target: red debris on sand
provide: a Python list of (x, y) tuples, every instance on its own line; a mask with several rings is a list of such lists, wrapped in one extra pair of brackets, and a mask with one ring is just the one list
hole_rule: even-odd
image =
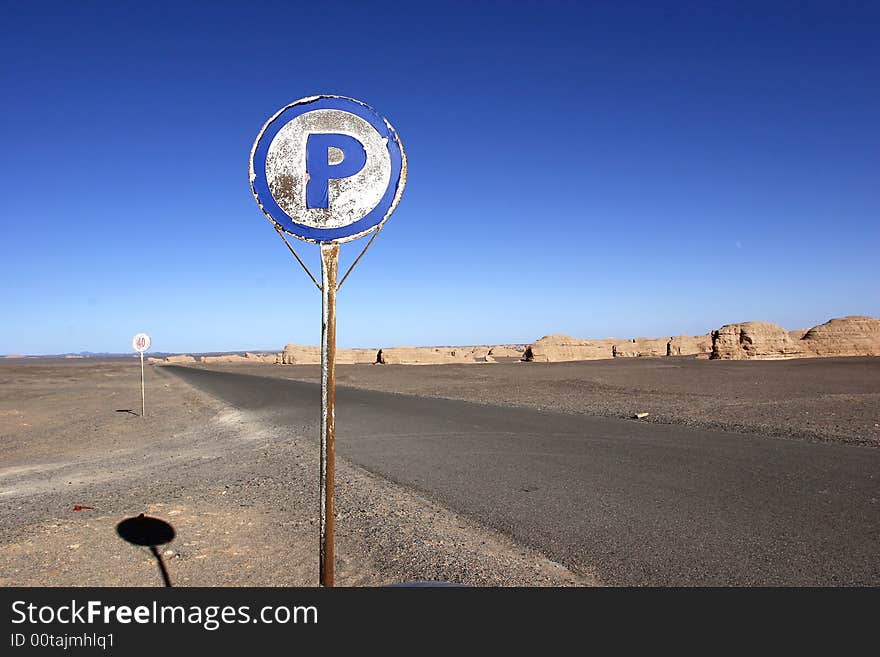
[(72, 508), (73, 511), (92, 510), (94, 510), (94, 507), (88, 506), (74, 505)]

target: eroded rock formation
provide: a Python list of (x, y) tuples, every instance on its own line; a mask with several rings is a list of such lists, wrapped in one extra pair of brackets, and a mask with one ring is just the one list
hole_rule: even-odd
[(563, 335), (551, 335), (543, 337), (526, 348), (522, 360), (533, 362), (557, 362), (587, 360), (608, 359), (613, 357), (614, 340), (583, 340)]
[(518, 345), (498, 345), (493, 347), (489, 350), (488, 355), (494, 358), (522, 358), (525, 348), (525, 347)]
[[(548, 335), (525, 347), (516, 345), (449, 347), (398, 347), (378, 349), (338, 349), (337, 364), (405, 364), (410, 365), (492, 363), (498, 358), (520, 358), (525, 361), (542, 362), (557, 362), (636, 357), (691, 356), (724, 360), (765, 360), (810, 357), (839, 356), (880, 356), (880, 319), (864, 316), (848, 316), (834, 319), (813, 328), (790, 331), (770, 322), (748, 322), (729, 324), (705, 335), (662, 338), (609, 339), (589, 340), (563, 335)], [(201, 356), (202, 363), (228, 363), (247, 362), (295, 364), (320, 364), (320, 347), (288, 343), (280, 354), (264, 354), (249, 352), (244, 355)], [(148, 358), (149, 363), (193, 363), (197, 360), (188, 354), (163, 358)]]
[(179, 355), (173, 355), (162, 358), (148, 358), (148, 362), (156, 364), (160, 363), (165, 364), (188, 364), (196, 362), (196, 358), (190, 355), (183, 354)]
[(637, 338), (632, 340), (616, 342), (613, 346), (613, 355), (615, 358), (624, 357), (655, 357), (667, 355), (670, 338)]
[(753, 359), (770, 360), (796, 357), (802, 354), (803, 350), (799, 342), (793, 339), (783, 327), (770, 322), (746, 322), (726, 325), (713, 332), (713, 346), (711, 359), (740, 360)]
[(320, 347), (314, 346), (303, 346), (292, 343), (288, 343), (285, 347), (282, 353), (282, 364), (319, 364), (321, 359), (321, 352)]
[(274, 353), (268, 354), (255, 353), (249, 352), (245, 352), (245, 359), (249, 361), (265, 363), (276, 363), (278, 360), (278, 355)]
[(207, 356), (202, 356), (200, 360), (201, 364), (235, 363), (240, 363), (249, 362), (249, 359), (244, 356), (236, 354), (231, 354), (229, 355)]
[[(291, 343), (287, 343), (277, 362), (284, 364), (320, 364), (321, 358), (321, 348), (316, 346), (304, 346)], [(336, 364), (370, 364), (376, 362), (377, 351), (373, 349), (337, 349), (336, 356)]]
[(164, 360), (167, 363), (176, 363), (180, 364), (189, 363), (196, 363), (196, 358), (190, 355), (183, 354), (185, 355), (175, 355), (166, 357)]
[(712, 352), (712, 334), (708, 333), (700, 336), (677, 336), (670, 338), (667, 347), (667, 356), (683, 356), (709, 354)]
[(789, 332), (780, 326), (767, 322), (749, 322), (727, 325), (713, 333), (712, 359), (768, 359), (843, 356), (880, 356), (880, 319), (863, 316), (848, 316), (841, 318), (834, 318), (825, 323), (807, 330)]
[(376, 362), (383, 364), (409, 364), (413, 365), (442, 364), (460, 364), (484, 362), (493, 362), (486, 359), (489, 353), (489, 347), (395, 347), (380, 349), (377, 355)]
[(843, 318), (836, 318), (807, 330), (800, 342), (807, 356), (880, 356), (880, 319), (864, 316), (848, 316)]
[(523, 360), (535, 362), (558, 362), (615, 358), (655, 357), (693, 355), (708, 355), (712, 349), (712, 339), (710, 333), (702, 336), (678, 336), (670, 338), (636, 338), (628, 340), (607, 339), (597, 340), (584, 340), (561, 335), (546, 336), (525, 348)]
[(377, 362), (377, 350), (373, 349), (341, 349), (337, 351), (337, 357), (336, 362), (339, 364), (372, 364)]

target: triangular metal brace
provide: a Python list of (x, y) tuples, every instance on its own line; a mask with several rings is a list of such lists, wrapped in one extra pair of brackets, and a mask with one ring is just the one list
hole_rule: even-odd
[[(275, 224), (275, 230), (284, 242), (287, 247), (315, 285), (319, 290), (323, 290), (321, 285), (295, 250), (284, 235), (283, 229), (279, 226)], [(342, 285), (377, 237), (382, 227), (379, 227), (375, 232), (362, 250), (352, 263), (340, 280), (336, 288), (337, 292), (342, 286)]]
[(322, 291), (322, 287), (318, 282), (307, 266), (288, 241), (284, 235), (282, 229), (276, 223), (275, 229), (287, 247), (294, 256), (298, 262), (318, 289)]
[(347, 270), (336, 287), (337, 291), (339, 290), (351, 272), (366, 252), (367, 250), (375, 240), (382, 228), (381, 225), (374, 233), (363, 249)]

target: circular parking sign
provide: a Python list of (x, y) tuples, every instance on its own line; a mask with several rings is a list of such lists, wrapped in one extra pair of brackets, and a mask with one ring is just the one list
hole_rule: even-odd
[(379, 228), (389, 217), (398, 204), (406, 182), (407, 166), (404, 150), (398, 135), (390, 123), (369, 106), (357, 100), (341, 96), (323, 95), (300, 99), (281, 109), (262, 127), (252, 148), (250, 160), (250, 183), (255, 199), (266, 216), (284, 231), (304, 241), (319, 243), (338, 243), (353, 240)]
[(143, 353), (149, 350), (151, 345), (151, 339), (146, 333), (137, 333), (132, 340), (132, 347), (136, 352)]

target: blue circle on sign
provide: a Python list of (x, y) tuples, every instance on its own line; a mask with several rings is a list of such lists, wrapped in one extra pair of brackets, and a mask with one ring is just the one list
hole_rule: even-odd
[[(374, 109), (359, 101), (342, 96), (318, 96), (297, 101), (285, 107), (268, 121), (258, 136), (251, 153), (251, 187), (256, 200), (267, 217), (283, 230), (302, 240), (319, 243), (344, 242), (358, 238), (381, 226), (395, 209), (405, 184), (406, 159), (397, 133)], [(282, 128), (294, 119), (305, 113), (320, 109), (338, 110), (350, 113), (366, 121), (385, 140), (390, 158), (391, 172), (388, 186), (378, 203), (368, 214), (353, 223), (333, 228), (321, 228), (303, 224), (282, 209), (271, 192), (266, 170), (267, 158), (271, 144)]]

